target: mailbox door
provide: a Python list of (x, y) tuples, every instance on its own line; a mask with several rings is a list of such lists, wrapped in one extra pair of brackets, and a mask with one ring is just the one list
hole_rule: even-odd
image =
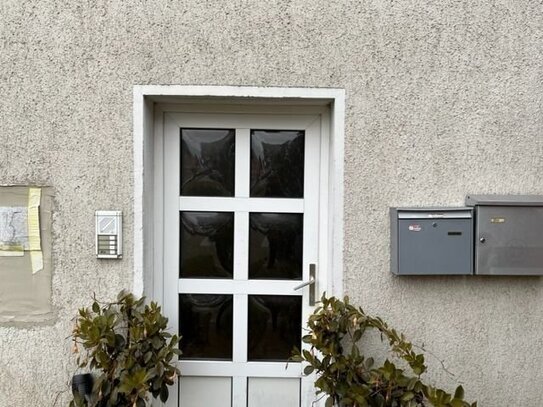
[(489, 275), (543, 275), (543, 207), (503, 206), (477, 206), (476, 274)]
[(398, 267), (400, 275), (467, 275), (472, 274), (473, 254), (473, 244), (472, 219), (449, 219), (399, 219), (398, 230)]

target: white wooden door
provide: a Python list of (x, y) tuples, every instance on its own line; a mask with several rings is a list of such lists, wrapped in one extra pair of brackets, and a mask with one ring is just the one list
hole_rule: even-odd
[[(163, 302), (173, 330), (181, 333), (183, 354), (179, 363), (182, 374), (178, 388), (174, 389), (169, 406), (184, 407), (309, 407), (315, 398), (312, 378), (304, 378), (300, 363), (287, 363), (292, 347), (302, 347), (303, 326), (313, 308), (309, 294), (319, 295), (325, 288), (318, 275), (319, 249), (319, 190), (321, 146), (321, 116), (314, 114), (167, 113), (164, 120), (163, 169), (163, 220)], [(310, 270), (316, 270), (315, 283), (296, 288), (310, 281)]]

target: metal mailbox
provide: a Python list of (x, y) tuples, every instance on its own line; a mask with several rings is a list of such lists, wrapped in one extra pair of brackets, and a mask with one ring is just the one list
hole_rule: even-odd
[(403, 275), (473, 275), (473, 208), (391, 208), (391, 270), (394, 274)]
[(475, 274), (482, 275), (543, 275), (543, 196), (523, 195), (474, 195), (466, 197), (466, 205), (475, 207), (476, 222), (475, 233)]

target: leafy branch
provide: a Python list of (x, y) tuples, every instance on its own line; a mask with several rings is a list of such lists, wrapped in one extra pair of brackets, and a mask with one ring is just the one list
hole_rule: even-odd
[[(389, 327), (387, 323), (380, 318), (367, 315), (361, 308), (357, 308), (350, 304), (347, 296), (343, 301), (334, 297), (328, 298), (323, 294), (320, 305), (308, 319), (309, 334), (303, 337), (303, 342), (310, 345), (310, 350), (294, 350), (291, 360), (308, 363), (303, 372), (307, 375), (316, 373), (315, 385), (319, 392), (327, 395), (326, 406), (373, 407), (419, 407), (431, 405), (435, 407), (477, 407), (476, 403), (471, 404), (465, 401), (463, 388), (459, 385), (453, 396), (443, 390), (424, 383), (420, 377), (427, 369), (423, 355), (415, 352), (411, 343), (407, 341), (404, 335)], [(376, 366), (373, 358), (367, 357), (360, 352), (359, 343), (366, 332), (371, 329), (379, 331), (382, 341), (387, 341), (392, 353), (407, 363), (413, 374), (408, 374), (388, 359), (380, 366)]]
[(127, 406), (138, 407), (145, 406), (150, 392), (153, 397), (166, 401), (169, 395), (168, 386), (173, 384), (175, 379), (180, 373), (176, 366), (175, 355), (180, 355), (179, 345), (179, 337), (166, 332), (168, 319), (161, 314), (161, 309), (155, 302), (145, 305), (145, 296), (137, 300), (133, 294), (121, 290), (115, 303), (99, 303), (95, 297), (90, 309), (84, 308), (80, 309), (72, 334), (74, 344), (73, 351), (77, 356), (78, 367), (102, 371), (94, 384), (92, 395), (89, 401), (83, 400), (76, 395), (69, 407), (84, 406), (94, 407), (117, 406)]

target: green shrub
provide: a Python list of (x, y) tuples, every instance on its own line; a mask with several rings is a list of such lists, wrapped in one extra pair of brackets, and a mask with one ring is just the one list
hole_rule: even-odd
[(140, 407), (145, 406), (149, 393), (165, 402), (168, 397), (168, 385), (172, 385), (179, 374), (174, 356), (180, 354), (178, 347), (179, 337), (166, 332), (168, 319), (162, 315), (160, 307), (155, 303), (145, 304), (145, 297), (136, 300), (133, 294), (121, 291), (116, 302), (101, 304), (95, 298), (91, 309), (80, 309), (73, 332), (74, 352), (78, 354), (77, 362), (80, 367), (101, 371), (94, 384), (91, 397), (88, 402), (75, 397), (69, 406), (89, 406), (93, 407), (120, 406)]
[[(424, 383), (420, 378), (427, 368), (424, 362), (424, 355), (413, 352), (413, 345), (407, 341), (403, 335), (390, 328), (382, 319), (369, 316), (360, 308), (356, 308), (350, 304), (347, 296), (343, 302), (333, 297), (328, 298), (323, 296), (320, 305), (308, 319), (309, 334), (303, 337), (303, 342), (311, 345), (309, 350), (295, 350), (290, 360), (309, 363), (304, 369), (305, 374), (317, 373), (315, 385), (320, 393), (327, 395), (326, 406), (417, 407), (431, 405), (438, 407), (476, 407), (476, 403), (471, 404), (463, 400), (464, 392), (460, 385), (454, 395)], [(387, 359), (382, 366), (376, 366), (373, 358), (367, 357), (360, 352), (359, 344), (363, 336), (370, 329), (378, 330), (382, 340), (386, 338), (393, 354), (407, 362), (413, 374), (408, 374)]]

